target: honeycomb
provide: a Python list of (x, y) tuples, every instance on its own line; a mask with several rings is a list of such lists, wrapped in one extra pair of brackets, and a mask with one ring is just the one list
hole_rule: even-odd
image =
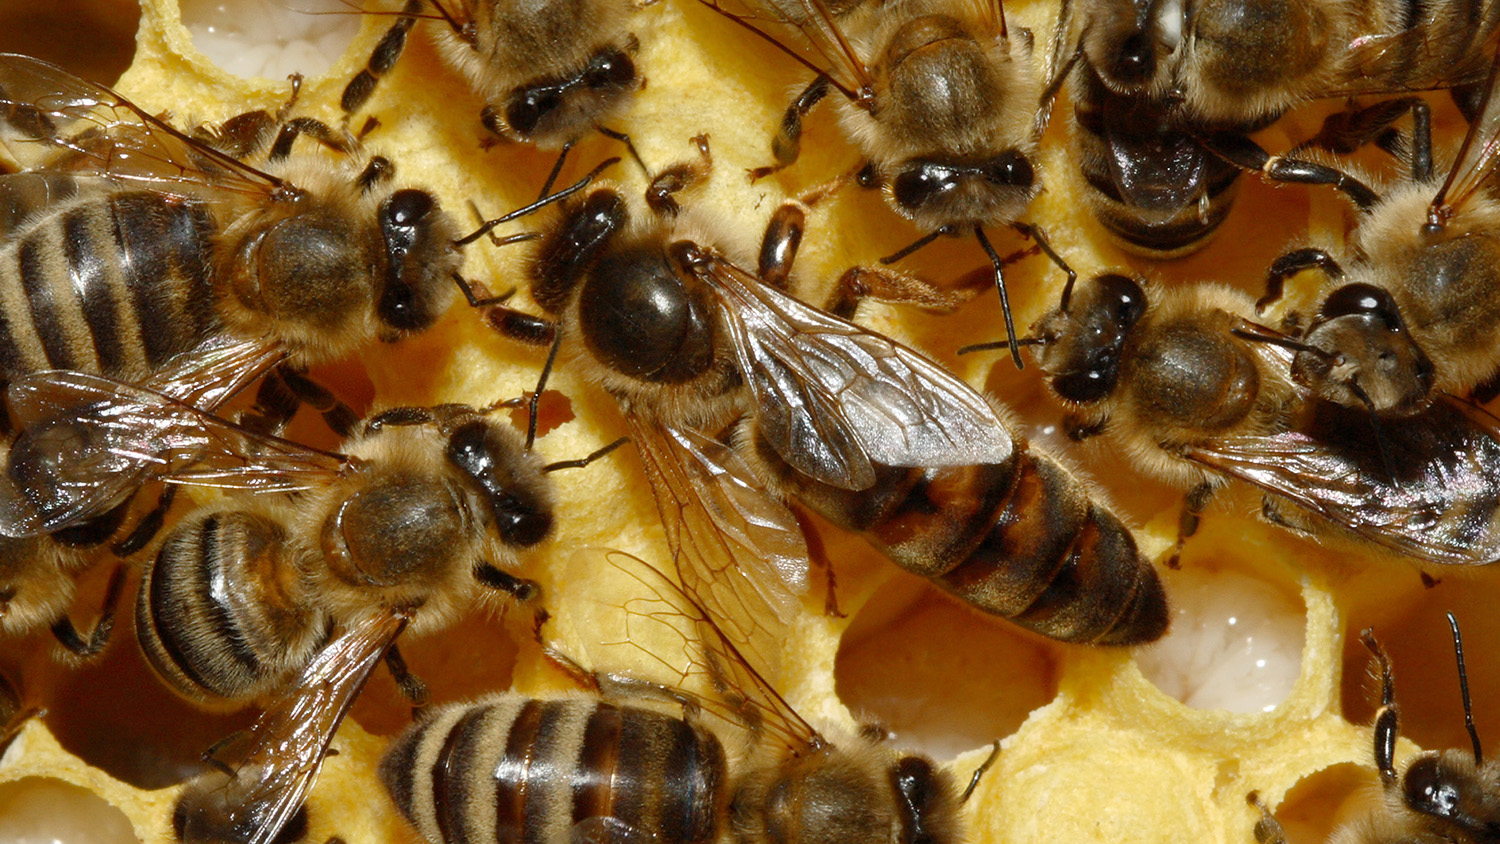
[[(1392, 654), (1405, 721), (1398, 760), (1419, 748), (1465, 744), (1444, 609), (1464, 621), (1479, 732), (1493, 741), (1500, 729), (1500, 615), (1484, 611), (1500, 594), (1500, 571), (1439, 571), (1429, 586), (1412, 565), (1357, 547), (1313, 544), (1258, 522), (1258, 496), (1233, 488), (1220, 495), (1175, 571), (1162, 571), (1174, 605), (1174, 633), (1135, 653), (1060, 646), (969, 610), (879, 558), (859, 540), (823, 524), (816, 533), (836, 575), (837, 614), (823, 612), (820, 596), (768, 672), (791, 703), (815, 724), (849, 728), (873, 720), (967, 778), (999, 737), (1004, 748), (965, 809), (974, 844), (1072, 842), (1244, 844), (1253, 840), (1245, 793), (1259, 790), (1298, 842), (1314, 842), (1374, 798), (1367, 658), (1354, 633), (1373, 625)], [(0, 643), (0, 665), (46, 713), (28, 722), (0, 761), (0, 841), (170, 841), (173, 800), (207, 745), (250, 722), (251, 714), (207, 715), (175, 700), (143, 667), (126, 622), (103, 660), (88, 666), (63, 665), (44, 635)], [(696, 212), (721, 220), (726, 248), (749, 250), (776, 204), (852, 167), (858, 159), (826, 108), (809, 119), (802, 160), (777, 176), (751, 185), (744, 170), (767, 162), (769, 136), (805, 74), (783, 56), (691, 0), (661, 0), (635, 17), (647, 87), (618, 124), (653, 169), (689, 158), (689, 137), (709, 132), (717, 165), (708, 186), (683, 198)], [(617, 646), (629, 583), (611, 575), (594, 548), (618, 548), (662, 564), (668, 552), (638, 461), (627, 449), (585, 470), (558, 475), (558, 535), (525, 566), (545, 590), (557, 644), (604, 669), (650, 671), (643, 656)], [(1030, 214), (1081, 275), (1124, 267), (1174, 285), (1216, 280), (1254, 291), (1269, 262), (1291, 246), (1338, 246), (1350, 221), (1343, 203), (1330, 193), (1244, 181), (1238, 207), (1210, 247), (1179, 262), (1153, 264), (1114, 249), (1077, 198), (1078, 179), (1067, 158), (1065, 120), (1054, 120), (1044, 140), (1044, 190)], [(419, 37), (365, 109), (382, 120), (367, 144), (397, 162), (401, 179), (427, 186), (458, 214), (471, 202), (491, 217), (533, 198), (552, 156), (526, 147), (482, 147), (476, 99)], [(1065, 446), (1055, 430), (1060, 413), (1031, 367), (1021, 373), (994, 356), (955, 356), (959, 344), (995, 338), (1002, 330), (992, 294), (943, 317), (867, 303), (859, 320), (926, 351), (1015, 410), (1027, 434), (1092, 476), (1134, 524), (1145, 549), (1160, 556), (1174, 538), (1181, 495), (1144, 479), (1105, 448)], [(491, 401), (532, 387), (543, 355), (493, 335), (467, 308), (456, 307), (432, 333), (316, 373), (357, 406)], [(173, 0), (143, 0), (134, 58), (116, 87), (142, 105), (181, 122), (214, 121), (286, 100), (285, 81), (234, 76), (199, 52)], [(415, 840), (372, 775), (385, 741), (411, 717), (389, 677), (378, 671), (338, 736), (309, 805), (308, 841), (390, 842)], [(505, 687), (545, 697), (570, 685), (542, 660), (522, 621), (498, 607), (441, 634), (402, 643), (410, 664), (442, 703)], [(849, 188), (816, 205), (798, 267), (808, 289), (904, 246), (918, 235), (876, 196)], [(551, 382), (572, 404), (537, 446), (549, 460), (579, 457), (624, 432), (615, 404), (563, 366)], [(390, 18), (346, 16), (354, 35), (330, 66), (305, 81), (299, 111), (335, 122), (342, 85), (361, 68)], [(1043, 258), (1026, 258), (1008, 270), (1017, 324), (1026, 326), (1054, 301), (1064, 277)], [(907, 260), (909, 268), (948, 281), (980, 268), (983, 259), (972, 242), (942, 241)], [(518, 283), (525, 246), (470, 248), (464, 273), (500, 291)], [(1006, 13), (1035, 36), (1040, 69), (1056, 12), (1054, 3), (1016, 0)], [(1260, 136), (1270, 149), (1314, 131), (1321, 114), (1310, 108)], [(609, 140), (590, 137), (575, 152), (569, 175), (621, 150)], [(4, 27), (43, 40), (75, 4), (49, 4), (52, 26)], [(102, 570), (86, 576), (76, 615), (97, 604)], [(196, 14), (259, 15), (262, 6), (198, 4)], [(638, 195), (646, 179), (626, 162), (610, 176)], [(1455, 139), (1457, 119), (1444, 98), (1433, 99), (1445, 137)], [(10, 48), (44, 54), (43, 46), (99, 57), (89, 45), (11, 44)], [(1002, 253), (1027, 245), (998, 231)], [(328, 446), (313, 425), (293, 432)]]

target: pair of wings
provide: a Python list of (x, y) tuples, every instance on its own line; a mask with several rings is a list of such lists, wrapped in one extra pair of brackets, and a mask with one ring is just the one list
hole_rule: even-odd
[(242, 844), (270, 844), (300, 809), (316, 780), (338, 728), (368, 681), (377, 663), (406, 627), (410, 616), (398, 613), (374, 613), (338, 632), (318, 653), (279, 697), (272, 702), (250, 729), (237, 758), (230, 763), (231, 777), (213, 770), (188, 785), (179, 801), (179, 812), (184, 821), (181, 834), (184, 844), (219, 844), (230, 830)]
[(1500, 431), (1495, 418), (1473, 405), (1445, 396), (1416, 417), (1380, 420), (1378, 433), (1361, 411), (1330, 407), (1321, 410), (1333, 418), (1314, 418), (1289, 431), (1266, 436), (1238, 436), (1190, 450), (1188, 459), (1290, 501), (1370, 542), (1421, 560), (1446, 565), (1471, 566), (1500, 562)]
[(0, 54), (0, 144), (28, 172), (62, 173), (98, 178), (114, 185), (182, 196), (222, 195), (271, 197), (286, 187), (284, 182), (180, 131), (109, 88), (79, 78), (54, 65), (24, 55)]
[(75, 370), (52, 370), (27, 374), (8, 385), (8, 401), (21, 431), (11, 448), (4, 478), (0, 478), (0, 534), (19, 537), (49, 534), (99, 517), (147, 484), (158, 481), (264, 492), (298, 492), (348, 468), (349, 458), (250, 431), (210, 413), (284, 359), (281, 345), (264, 341), (217, 340), (181, 356), (141, 387)]
[[(754, 396), (752, 415), (759, 434), (791, 469), (823, 484), (851, 491), (874, 486), (878, 466), (937, 467), (1002, 463), (1013, 457), (1016, 443), (985, 397), (935, 363), (899, 343), (808, 306), (772, 288), (710, 250), (699, 248), (700, 257), (689, 269), (718, 298), (745, 383)], [(768, 493), (748, 462), (732, 447), (667, 419), (643, 419), (631, 414), (629, 424), (651, 484), (682, 583), (712, 615), (738, 648), (764, 664), (779, 648), (808, 588), (809, 552), (794, 513)]]
[[(862, 3), (884, 3), (888, 0), (861, 0), (827, 3), (822, 0), (699, 0), (710, 8), (757, 34), (815, 72), (825, 77), (848, 98), (866, 104), (873, 96), (875, 74), (854, 49), (839, 23), (840, 14)], [(981, 23), (997, 40), (1005, 38), (1007, 33), (1001, 0), (954, 0), (955, 11)]]

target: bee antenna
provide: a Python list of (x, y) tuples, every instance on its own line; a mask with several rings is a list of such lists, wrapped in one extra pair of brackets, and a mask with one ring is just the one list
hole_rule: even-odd
[[(1265, 343), (1289, 349), (1293, 351), (1309, 353), (1326, 360), (1334, 360), (1340, 357), (1339, 353), (1319, 348), (1282, 335), (1249, 330), (1237, 327), (1231, 329), (1231, 333), (1235, 336), (1249, 341)], [(1255, 326), (1268, 331), (1263, 326)]]
[(1462, 643), (1459, 625), (1454, 614), (1450, 610), (1446, 615), (1452, 632), (1466, 726), (1472, 745), (1476, 768), (1483, 765), (1482, 748), (1473, 717)]
[(998, 758), (1001, 748), (1001, 741), (997, 738), (993, 743), (991, 752), (974, 772), (971, 779), (960, 798), (960, 805), (966, 803), (976, 789), (982, 777), (992, 766)]
[[(606, 169), (621, 161), (620, 157), (613, 157), (604, 161), (578, 181), (556, 192), (546, 196), (528, 205), (482, 224), (476, 231), (452, 242), (454, 246), (460, 247), (465, 246), (483, 236), (498, 226), (527, 215), (575, 194), (586, 187)], [(539, 235), (531, 234), (517, 239), (505, 238), (501, 242), (517, 242), (521, 240), (535, 239)]]
[(612, 452), (631, 441), (628, 436), (624, 436), (582, 458), (551, 463), (543, 467), (542, 472), (547, 473), (567, 469), (582, 468)]
[(1050, 339), (1038, 337), (1024, 337), (1011, 341), (995, 341), (973, 344), (962, 347), (957, 351), (958, 356), (980, 351), (1038, 345), (1047, 345), (1054, 341)]
[(535, 440), (538, 423), (540, 398), (544, 391), (561, 344), (562, 335), (559, 331), (554, 337), (547, 358), (529, 402), (527, 434), (525, 448), (527, 452), (531, 451)]
[(920, 237), (907, 246), (891, 254), (879, 259), (879, 263), (883, 265), (893, 264), (911, 255), (930, 244), (939, 237), (952, 234), (954, 230), (951, 226), (942, 226)]
[(1003, 263), (1000, 257), (989, 241), (980, 225), (974, 225), (974, 235), (990, 260), (994, 270), (995, 280), (1000, 300), (1007, 336), (1010, 341), (1008, 346), (1013, 362), (1018, 370), (1024, 369), (1024, 364), (1019, 351), (1020, 343), (1017, 338), (1003, 274)]

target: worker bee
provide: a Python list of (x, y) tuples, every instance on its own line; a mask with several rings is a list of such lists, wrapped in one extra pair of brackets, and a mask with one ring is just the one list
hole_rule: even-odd
[[(619, 441), (583, 459), (543, 465), (518, 432), (491, 419), (487, 411), (456, 405), (389, 409), (366, 420), (343, 454), (321, 451), (255, 432), (177, 402), (147, 420), (127, 419), (137, 437), (211, 440), (191, 464), (175, 468), (168, 481), (240, 491), (229, 504), (199, 507), (168, 532), (153, 562), (143, 571), (136, 610), (136, 633), (149, 665), (177, 694), (208, 708), (230, 708), (261, 699), (273, 701), (254, 731), (227, 786), (220, 770), (189, 789), (178, 809), (183, 840), (272, 840), (306, 795), (334, 731), (379, 656), (385, 654), (404, 691), (416, 701), (424, 697), (420, 682), (406, 673), (393, 643), (406, 627), (418, 635), (444, 628), (492, 592), (530, 600), (537, 586), (513, 575), (519, 556), (548, 538), (554, 521), (547, 473), (584, 465), (618, 447)], [(135, 406), (139, 388), (94, 377), (94, 383), (115, 389), (122, 405)]]
[(1321, 269), (1327, 276), (1316, 314), (1308, 321), (1293, 313), (1286, 320), (1305, 346), (1294, 357), (1293, 376), (1328, 401), (1391, 417), (1421, 412), (1438, 392), (1489, 400), (1500, 390), (1500, 332), (1495, 305), (1500, 279), (1494, 268), (1500, 260), (1500, 209), (1489, 189), (1500, 149), (1500, 99), (1495, 95), (1500, 76), (1493, 72), (1480, 119), (1473, 122), (1450, 170), (1444, 177), (1434, 173), (1429, 121), (1418, 120), (1413, 135), (1410, 177), (1377, 197), (1373, 189), (1352, 237), (1351, 259), (1343, 263), (1322, 249), (1300, 249), (1285, 254), (1272, 266), (1262, 307), (1280, 298), (1285, 280), (1303, 269)]
[[(391, 70), (402, 54), (408, 34), (420, 17), (436, 18), (447, 25), (431, 29), (440, 57), (469, 82), (470, 88), (485, 101), (479, 119), (486, 130), (501, 140), (530, 144), (544, 150), (560, 150), (560, 154), (540, 194), (547, 195), (574, 144), (592, 130), (624, 142), (635, 155), (628, 137), (603, 125), (624, 113), (644, 81), (634, 64), (639, 42), (630, 29), (632, 13), (656, 0), (580, 0), (576, 2), (521, 3), (510, 0), (407, 0), (399, 17), (375, 49), (367, 65), (344, 89), (340, 104), (347, 115), (357, 112), (368, 100), (381, 77)], [(421, 13), (429, 5), (436, 15)]]
[[(1167, 628), (1166, 602), (1155, 572), (1139, 553), (1131, 533), (1073, 475), (1017, 438), (987, 399), (928, 359), (895, 341), (804, 304), (763, 280), (788, 276), (800, 235), (772, 225), (761, 248), (762, 276), (741, 269), (668, 208), (667, 199), (707, 171), (670, 168), (647, 191), (655, 219), (635, 217), (620, 192), (604, 186), (563, 207), (560, 220), (541, 236), (530, 279), (531, 296), (557, 323), (495, 306), (488, 318), (502, 333), (523, 341), (567, 348), (567, 358), (617, 399), (641, 456), (683, 579), (710, 601), (727, 589), (771, 619), (794, 618), (807, 587), (808, 552), (798, 522), (776, 493), (790, 494), (842, 526), (861, 532), (894, 561), (982, 609), (1062, 641), (1125, 645), (1154, 640)], [(770, 621), (762, 625), (769, 643), (777, 638)]]
[[(63, 182), (68, 188), (43, 192), (40, 203), (18, 187), (3, 192), (8, 208), (33, 209), (0, 244), (0, 382), (10, 383), (10, 415), (22, 430), (12, 449), (0, 502), (0, 533), (14, 538), (47, 535), (105, 514), (141, 486), (143, 474), (121, 479), (95, 472), (81, 485), (53, 484), (59, 449), (102, 445), (107, 430), (53, 390), (18, 397), (14, 382), (30, 373), (56, 369), (90, 372), (143, 385), (157, 396), (212, 410), (258, 377), (274, 370), (278, 377), (263, 380), (260, 407), (247, 418), (272, 431), (306, 398), (339, 429), (353, 423), (353, 413), (295, 369), (344, 356), (375, 340), (392, 341), (429, 327), (453, 298), (449, 276), (461, 262), (454, 224), (424, 189), (393, 189), (391, 162), (377, 156), (359, 166), (350, 142), (314, 120), (251, 112), (188, 136), (110, 90), (27, 56), (0, 55), (0, 133), (8, 151), (27, 168), (28, 184)], [(346, 154), (330, 160), (292, 147), (303, 134)], [(253, 153), (265, 159), (262, 170), (244, 160)], [(166, 464), (183, 458), (147, 450)], [(102, 447), (92, 457), (111, 459)]]
[[(1072, 274), (1038, 228), (1020, 220), (1041, 186), (1036, 170), (1040, 129), (1037, 114), (1044, 98), (1042, 84), (1033, 71), (1030, 33), (1010, 33), (999, 0), (903, 0), (891, 3), (825, 3), (821, 0), (703, 0), (707, 5), (767, 39), (818, 74), (788, 109), (772, 146), (776, 164), (751, 172), (757, 178), (793, 164), (799, 155), (802, 119), (832, 88), (838, 92), (839, 119), (846, 136), (858, 144), (866, 161), (857, 177), (861, 186), (882, 188), (891, 207), (928, 234), (881, 263), (893, 263), (940, 236), (973, 234), (992, 264), (1009, 337), (1015, 338), (1001, 260), (986, 236), (985, 226), (1008, 226), (1028, 236), (1067, 273)], [(892, 273), (879, 268), (868, 268), (867, 275)]]
[[(1352, 844), (1477, 844), (1494, 841), (1500, 834), (1500, 763), (1485, 760), (1472, 713), (1459, 626), (1451, 611), (1447, 615), (1453, 635), (1465, 721), (1472, 745), (1472, 754), (1455, 748), (1417, 753), (1399, 773), (1393, 759), (1401, 722), (1390, 661), (1370, 629), (1362, 631), (1361, 640), (1372, 653), (1381, 673), (1382, 704), (1374, 722), (1374, 759), (1385, 798), (1379, 807), (1339, 828), (1332, 840)], [(1258, 844), (1288, 844), (1283, 828), (1254, 792), (1247, 800), (1262, 813), (1254, 832)]]
[[(1477, 0), (1430, 3), (1415, 9), (1391, 2), (1328, 3), (1239, 0), (1202, 4), (1116, 0), (1082, 0), (1063, 7), (1051, 61), (1052, 79), (1066, 79), (1072, 105), (1072, 150), (1083, 177), (1083, 197), (1108, 234), (1125, 249), (1161, 259), (1186, 255), (1202, 247), (1228, 215), (1237, 192), (1237, 165), (1274, 171), (1274, 178), (1297, 182), (1338, 183), (1337, 171), (1312, 161), (1267, 156), (1246, 138), (1298, 105), (1320, 98), (1472, 85), (1483, 81), (1492, 37), (1500, 25), (1500, 5)], [(1372, 139), (1416, 99), (1410, 98), (1333, 120), (1311, 144), (1345, 152)]]
[(1058, 308), (1039, 320), (1028, 339), (1054, 392), (1071, 408), (1068, 428), (1076, 440), (1105, 431), (1146, 472), (1189, 489), (1177, 544), (1178, 553), (1216, 489), (1232, 478), (1247, 481), (1268, 492), (1263, 514), (1271, 521), (1300, 532), (1361, 538), (1420, 561), (1454, 565), (1484, 564), (1500, 558), (1500, 543), (1493, 530), (1500, 525), (1500, 441), (1476, 409), (1444, 402), (1419, 416), (1372, 425), (1370, 415), (1316, 400), (1289, 378), (1290, 340), (1251, 322), (1249, 296), (1210, 284), (1162, 291), (1152, 303), (1141, 281), (1107, 273), (1064, 293)]
[[(746, 841), (958, 842), (964, 838), (960, 811), (993, 754), (961, 794), (953, 778), (926, 757), (881, 746), (867, 736), (826, 735), (797, 714), (737, 649), (717, 617), (644, 563), (615, 552), (609, 558), (649, 590), (626, 605), (633, 636), (650, 636), (656, 627), (682, 639), (683, 648), (657, 657), (680, 673), (682, 682), (663, 687), (641, 678), (587, 672), (567, 657), (552, 653), (597, 695), (540, 700), (509, 692), (431, 711), (390, 744), (379, 766), (381, 779), (401, 812), (430, 844), (605, 840), (715, 842), (734, 836)], [(680, 702), (686, 711), (680, 717), (621, 701), (629, 697)], [(751, 747), (741, 763), (729, 764), (723, 742), (743, 736)], [(714, 693), (702, 695), (682, 686), (706, 679)]]

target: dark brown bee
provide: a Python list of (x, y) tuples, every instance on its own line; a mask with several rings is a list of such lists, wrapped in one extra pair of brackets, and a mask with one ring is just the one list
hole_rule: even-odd
[[(1052, 63), (1053, 78), (1066, 78), (1073, 109), (1072, 150), (1083, 175), (1085, 199), (1105, 230), (1124, 248), (1154, 257), (1177, 257), (1200, 249), (1228, 215), (1237, 190), (1237, 171), (1219, 155), (1287, 181), (1338, 184), (1339, 174), (1326, 166), (1293, 158), (1268, 158), (1245, 139), (1293, 108), (1316, 98), (1397, 93), (1481, 83), (1487, 68), (1490, 40), (1500, 23), (1500, 4), (1482, 0), (1446, 0), (1418, 5), (1380, 0), (1330, 4), (1297, 0), (1222, 0), (1188, 4), (1175, 0), (1076, 0), (1062, 9)], [(1344, 151), (1375, 137), (1403, 106), (1385, 103), (1366, 112), (1342, 116), (1312, 143)]]
[[(888, 844), (919, 841), (954, 844), (964, 839), (959, 809), (974, 787), (960, 794), (954, 779), (923, 756), (894, 751), (869, 739), (826, 736), (800, 717), (743, 657), (716, 617), (643, 563), (632, 559), (627, 568), (651, 594), (626, 605), (637, 628), (660, 626), (683, 639), (682, 682), (709, 679), (715, 692), (701, 695), (680, 686), (660, 687), (639, 678), (587, 673), (568, 660), (575, 673), (605, 699), (580, 697), (540, 700), (506, 692), (473, 703), (439, 708), (392, 742), (380, 765), (381, 778), (401, 811), (431, 844), (540, 844), (551, 841), (656, 841), (665, 844), (707, 844), (732, 838), (756, 844), (858, 841)], [(650, 696), (682, 703), (689, 714), (673, 717), (643, 706)], [(724, 741), (751, 744), (743, 761), (727, 762)], [(625, 705), (631, 695), (643, 705)]]
[[(1337, 829), (1332, 840), (1341, 844), (1483, 844), (1500, 840), (1500, 763), (1485, 760), (1473, 718), (1459, 627), (1451, 612), (1447, 615), (1453, 634), (1465, 718), (1472, 745), (1472, 753), (1455, 748), (1417, 753), (1398, 773), (1394, 756), (1400, 725), (1400, 707), (1396, 701), (1391, 663), (1369, 629), (1361, 633), (1361, 640), (1372, 653), (1380, 669), (1382, 684), (1382, 705), (1376, 717), (1373, 732), (1375, 765), (1379, 772), (1384, 798), (1381, 807)], [(1254, 792), (1248, 801), (1263, 814), (1254, 831), (1258, 844), (1288, 844), (1283, 828)]]
[[(1014, 435), (987, 399), (921, 355), (891, 340), (801, 303), (763, 279), (786, 279), (797, 245), (775, 224), (767, 234), (760, 277), (744, 271), (664, 211), (645, 219), (635, 216), (617, 189), (599, 188), (569, 206), (542, 237), (530, 278), (531, 297), (558, 321), (556, 325), (498, 307), (489, 317), (501, 331), (522, 340), (559, 343), (569, 361), (618, 399), (651, 481), (681, 575), (709, 601), (727, 589), (773, 618), (787, 619), (798, 611), (807, 583), (808, 553), (795, 518), (774, 493), (791, 494), (844, 527), (862, 532), (893, 560), (984, 610), (1063, 641), (1124, 645), (1154, 640), (1167, 628), (1166, 606), (1160, 583), (1126, 528), (1072, 475)], [(683, 188), (690, 179), (677, 169), (657, 179), (648, 196), (661, 209), (666, 181)], [(722, 439), (736, 425), (735, 448)]]
[[(1009, 33), (1000, 0), (899, 0), (887, 3), (810, 0), (703, 0), (707, 5), (767, 39), (819, 74), (789, 107), (773, 146), (776, 165), (751, 172), (754, 178), (791, 165), (798, 158), (803, 117), (833, 89), (843, 95), (837, 99), (841, 127), (867, 160), (857, 178), (864, 187), (882, 187), (890, 206), (928, 235), (881, 263), (893, 263), (941, 235), (974, 235), (992, 263), (1009, 337), (1015, 337), (1000, 257), (987, 238), (985, 226), (1008, 226), (1028, 236), (1067, 273), (1072, 272), (1051, 249), (1040, 229), (1020, 220), (1042, 186), (1036, 170), (1043, 89), (1033, 65), (1030, 33)], [(865, 276), (894, 275), (893, 271), (867, 267)]]
[(1319, 269), (1328, 277), (1311, 320), (1292, 313), (1286, 320), (1304, 345), (1294, 358), (1293, 375), (1324, 399), (1388, 417), (1421, 412), (1439, 392), (1488, 400), (1500, 390), (1500, 309), (1500, 208), (1492, 194), (1492, 177), (1500, 154), (1500, 77), (1493, 73), (1480, 111), (1445, 177), (1434, 170), (1429, 121), (1423, 112), (1413, 134), (1410, 176), (1379, 195), (1362, 186), (1372, 199), (1362, 205), (1363, 214), (1351, 238), (1349, 254), (1342, 262), (1322, 249), (1301, 249), (1284, 254), (1271, 268), (1264, 306), (1280, 298), (1284, 281), (1304, 269)]
[[(434, 17), (447, 25), (429, 28), (440, 56), (485, 102), (479, 118), (483, 126), (499, 139), (562, 151), (541, 193), (545, 196), (560, 172), (569, 150), (581, 137), (594, 130), (632, 146), (626, 136), (603, 125), (623, 113), (644, 83), (633, 61), (639, 45), (630, 29), (632, 13), (656, 0), (573, 0), (569, 2), (517, 2), (510, 0), (407, 0), (400, 17), (377, 46), (366, 68), (346, 85), (340, 106), (350, 115), (365, 105), (381, 77), (391, 70), (402, 54), (408, 34), (420, 17)], [(421, 14), (429, 6), (435, 14)]]
[(1243, 293), (1210, 285), (1165, 290), (1150, 299), (1139, 280), (1108, 273), (1082, 284), (1031, 329), (1037, 358), (1053, 389), (1071, 408), (1069, 426), (1076, 439), (1105, 431), (1145, 472), (1190, 489), (1178, 542), (1179, 551), (1213, 492), (1230, 478), (1248, 481), (1268, 492), (1264, 515), (1283, 526), (1324, 536), (1356, 536), (1422, 562), (1472, 566), (1500, 559), (1500, 440), (1478, 410), (1448, 403), (1436, 404), (1425, 414), (1372, 427), (1369, 415), (1319, 401), (1291, 382), (1283, 338), (1250, 322), (1251, 302)]

